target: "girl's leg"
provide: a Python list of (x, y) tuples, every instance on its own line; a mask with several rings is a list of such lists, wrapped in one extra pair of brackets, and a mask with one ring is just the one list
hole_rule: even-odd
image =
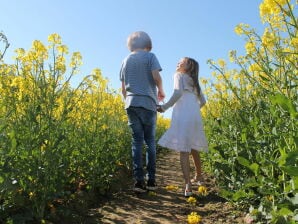
[(189, 153), (187, 152), (180, 152), (180, 162), (184, 179), (185, 181), (185, 196), (189, 196), (191, 195), (191, 191), (190, 174), (190, 168), (189, 157)]
[(193, 149), (192, 148), (191, 153), (195, 167), (195, 170), (196, 174), (194, 180), (195, 181), (202, 181), (202, 165), (200, 155), (198, 151)]
[(187, 152), (180, 152), (180, 162), (185, 183), (186, 184), (190, 183), (190, 172), (189, 157), (189, 153)]

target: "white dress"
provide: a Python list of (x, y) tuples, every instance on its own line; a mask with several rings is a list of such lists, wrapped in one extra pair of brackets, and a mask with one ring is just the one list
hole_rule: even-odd
[(204, 132), (202, 119), (200, 109), (200, 104), (206, 101), (202, 93), (199, 99), (195, 91), (194, 93), (193, 82), (190, 76), (186, 74), (182, 74), (176, 73), (174, 77), (174, 90), (179, 93), (179, 97), (172, 97), (175, 95), (175, 91), (170, 100), (165, 104), (165, 108), (172, 106), (174, 103), (172, 114), (171, 124), (170, 127), (159, 140), (158, 143), (160, 146), (168, 148), (176, 151), (189, 152), (193, 149), (194, 150), (208, 152), (208, 145), (206, 137)]

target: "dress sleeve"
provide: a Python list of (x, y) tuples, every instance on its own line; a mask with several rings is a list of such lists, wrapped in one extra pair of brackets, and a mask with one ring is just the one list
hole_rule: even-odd
[(181, 75), (176, 73), (174, 77), (174, 91), (172, 95), (169, 100), (165, 104), (161, 105), (162, 110), (164, 111), (173, 106), (179, 99), (182, 96), (183, 92), (183, 79)]

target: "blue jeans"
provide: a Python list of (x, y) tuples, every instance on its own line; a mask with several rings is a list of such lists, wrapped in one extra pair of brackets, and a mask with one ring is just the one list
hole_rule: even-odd
[(132, 131), (132, 149), (133, 167), (133, 171), (134, 177), (136, 181), (144, 181), (143, 162), (143, 155), (142, 151), (144, 142), (145, 140), (146, 146), (146, 163), (148, 178), (151, 180), (155, 180), (156, 164), (156, 144), (155, 140), (156, 124), (157, 115), (156, 112), (139, 107), (130, 107), (126, 109), (128, 117), (128, 123)]

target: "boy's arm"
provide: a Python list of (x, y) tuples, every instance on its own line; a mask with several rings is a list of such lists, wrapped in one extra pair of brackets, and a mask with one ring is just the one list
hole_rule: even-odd
[(126, 96), (126, 93), (125, 84), (123, 80), (122, 83), (122, 94), (125, 100)]
[(163, 88), (162, 79), (160, 75), (159, 70), (153, 70), (152, 73), (152, 75), (158, 89), (158, 100), (161, 101), (165, 98), (165, 94)]

